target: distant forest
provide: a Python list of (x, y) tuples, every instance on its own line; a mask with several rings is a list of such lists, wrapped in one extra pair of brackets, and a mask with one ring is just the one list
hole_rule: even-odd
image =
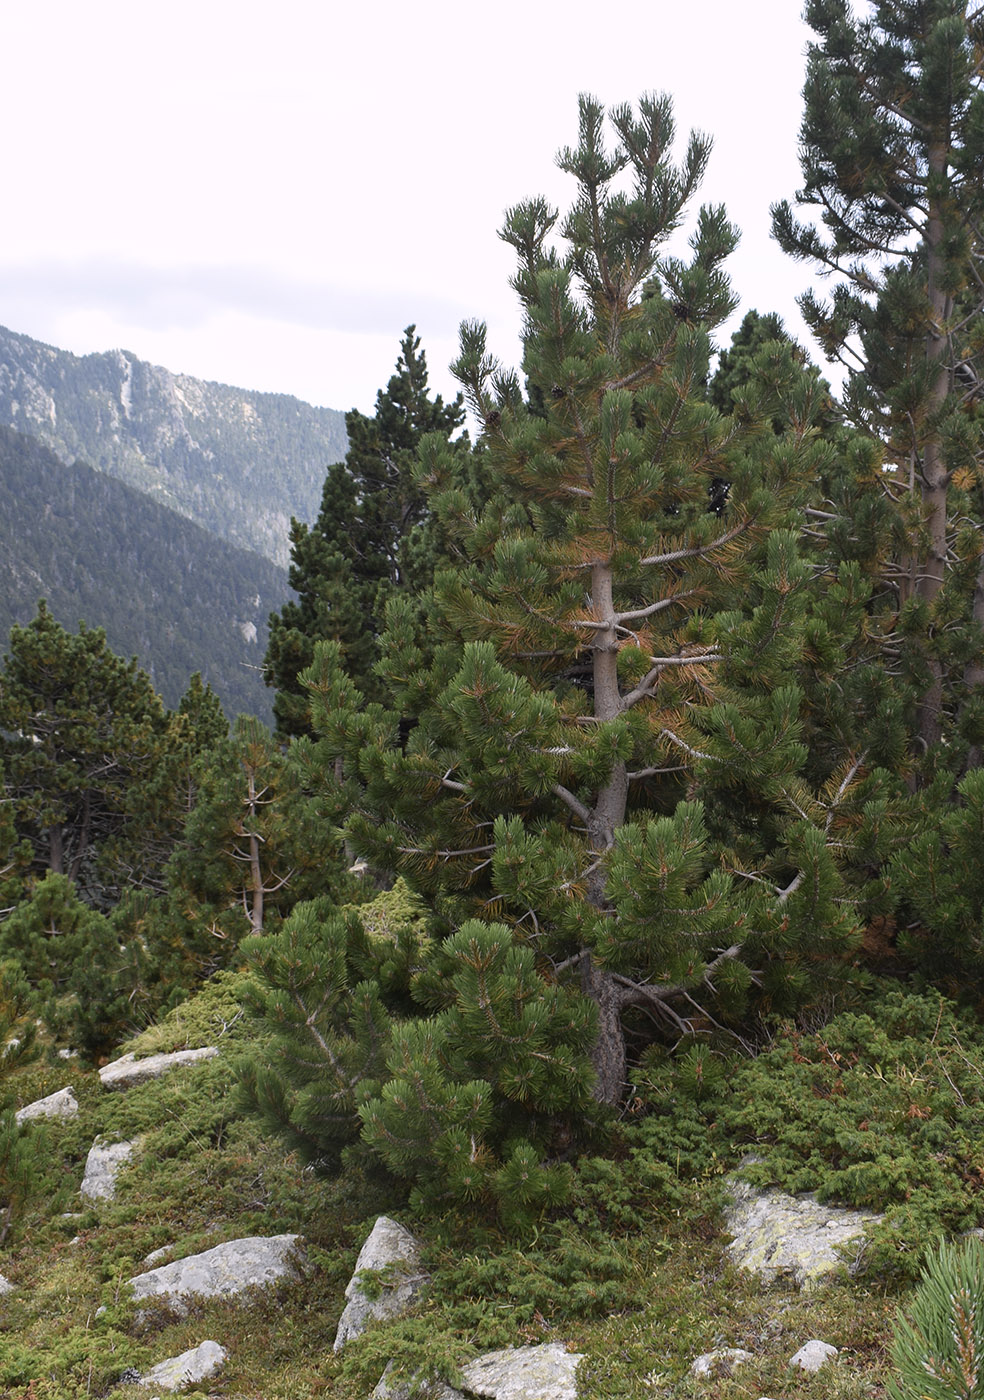
[(169, 708), (177, 705), (195, 670), (215, 689), (229, 717), (248, 712), (270, 723), (272, 696), (261, 677), (269, 614), (282, 606), (290, 594), (285, 570), (261, 556), (231, 545), (132, 487), (81, 462), (67, 466), (38, 441), (0, 425), (0, 638), (5, 646), (11, 625), (30, 621), (42, 596), (62, 625), (73, 630), (80, 620), (105, 629), (110, 646), (118, 655), (135, 655)]

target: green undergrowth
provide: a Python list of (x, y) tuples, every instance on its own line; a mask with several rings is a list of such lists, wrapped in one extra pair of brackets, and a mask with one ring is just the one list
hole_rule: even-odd
[[(240, 1109), (233, 1064), (257, 1035), (242, 995), (242, 974), (227, 973), (120, 1050), (146, 1054), (216, 1043), (220, 1055), (121, 1093), (103, 1090), (94, 1069), (52, 1055), (21, 1071), (14, 1085), (19, 1104), (72, 1084), (81, 1109), (76, 1119), (47, 1122), (33, 1137), (37, 1169), (34, 1194), (0, 1254), (0, 1270), (17, 1285), (0, 1305), (0, 1396), (14, 1400), (146, 1399), (146, 1389), (118, 1383), (129, 1367), (141, 1371), (210, 1337), (229, 1349), (229, 1360), (206, 1393), (244, 1400), (365, 1400), (391, 1359), (399, 1375), (453, 1374), (477, 1353), (504, 1346), (555, 1340), (584, 1355), (579, 1381), (583, 1397), (673, 1400), (781, 1395), (787, 1400), (879, 1400), (888, 1375), (891, 1322), (908, 1286), (897, 1275), (943, 1229), (976, 1222), (970, 1170), (978, 1134), (979, 1039), (940, 998), (885, 995), (817, 1030), (784, 1029), (758, 1060), (730, 1062), (721, 1073), (664, 1070), (639, 1077), (639, 1096), (601, 1151), (576, 1163), (573, 1191), (565, 1207), (517, 1236), (464, 1214), (413, 1214), (400, 1187), (354, 1160), (331, 1178), (316, 1174)], [(764, 1289), (726, 1262), (721, 1214), (725, 1178), (750, 1146), (765, 1159), (756, 1170), (766, 1180), (895, 1211), (891, 1250), (874, 1241), (866, 1275), (807, 1296), (779, 1287)], [(169, 1249), (165, 1262), (246, 1234), (302, 1234), (310, 1265), (302, 1277), (241, 1302), (198, 1301), (183, 1318), (158, 1305), (138, 1316), (126, 1286), (152, 1250)], [(336, 1356), (331, 1346), (358, 1248), (378, 1213), (399, 1218), (420, 1237), (431, 1282), (416, 1315), (370, 1329)], [(86, 1206), (76, 1193), (95, 1136), (141, 1142), (111, 1202)], [(756, 1358), (729, 1377), (699, 1382), (688, 1373), (695, 1356), (718, 1347), (745, 1347)], [(789, 1371), (789, 1357), (812, 1336), (840, 1347), (838, 1363), (814, 1378)], [(919, 1216), (881, 1156), (895, 1153), (920, 1192)]]
[(759, 1160), (745, 1170), (759, 1185), (777, 1185), (790, 1192), (817, 1191), (819, 1198), (884, 1213), (883, 1224), (870, 1228), (863, 1266), (873, 1273), (917, 1277), (927, 1247), (942, 1234), (956, 1234), (984, 1224), (984, 1038), (980, 1026), (937, 993), (918, 995), (891, 988), (874, 997), (860, 1010), (841, 1013), (818, 1031), (787, 1029), (764, 1054), (737, 1067), (716, 1107), (719, 1128), (738, 1145), (753, 1149)]

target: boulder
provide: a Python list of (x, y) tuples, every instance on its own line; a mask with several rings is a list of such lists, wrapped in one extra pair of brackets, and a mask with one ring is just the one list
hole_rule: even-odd
[(746, 1350), (738, 1348), (718, 1348), (696, 1358), (690, 1367), (692, 1375), (702, 1378), (724, 1379), (730, 1377), (735, 1369), (743, 1363), (754, 1359), (754, 1354)]
[(370, 1400), (466, 1400), (461, 1392), (440, 1381), (415, 1387), (407, 1383), (397, 1382), (390, 1384), (389, 1379), (394, 1364), (390, 1362), (387, 1366), (382, 1377), (370, 1396)]
[(18, 1123), (36, 1118), (47, 1117), (71, 1118), (78, 1114), (79, 1107), (74, 1095), (72, 1086), (68, 1086), (39, 1100), (33, 1102), (16, 1111), (15, 1118)]
[(187, 1385), (208, 1379), (218, 1371), (226, 1360), (228, 1353), (222, 1346), (212, 1340), (206, 1340), (197, 1347), (157, 1364), (137, 1381), (139, 1385), (173, 1391)]
[(140, 1139), (124, 1142), (108, 1144), (97, 1138), (88, 1154), (79, 1193), (91, 1200), (110, 1200), (114, 1198), (117, 1176), (139, 1145)]
[(767, 1283), (786, 1276), (802, 1289), (809, 1289), (830, 1281), (844, 1263), (837, 1248), (860, 1239), (866, 1227), (882, 1218), (876, 1214), (819, 1204), (814, 1194), (791, 1196), (777, 1190), (758, 1190), (738, 1176), (729, 1180), (731, 1203), (725, 1214), (726, 1228), (733, 1238), (726, 1252), (740, 1268), (756, 1273)]
[[(560, 1342), (499, 1350), (483, 1355), (462, 1369), (462, 1380), (468, 1397), (480, 1397), (484, 1400), (578, 1400), (575, 1372), (582, 1355), (568, 1352)], [(389, 1385), (387, 1379), (392, 1367), (391, 1362), (369, 1400), (409, 1400), (414, 1392), (408, 1384)], [(465, 1400), (465, 1393), (438, 1381), (415, 1392), (422, 1400)]]
[[(411, 1233), (392, 1219), (380, 1216), (358, 1255), (354, 1274), (345, 1291), (347, 1303), (339, 1322), (333, 1350), (339, 1352), (347, 1341), (361, 1334), (371, 1321), (398, 1316), (409, 1309), (427, 1276), (419, 1265), (420, 1245)], [(360, 1276), (371, 1272), (382, 1275), (366, 1290)]]
[(184, 1050), (166, 1054), (151, 1055), (140, 1060), (131, 1052), (99, 1069), (99, 1076), (104, 1088), (122, 1090), (159, 1077), (173, 1069), (213, 1057), (219, 1053), (217, 1047), (204, 1047), (197, 1049)]
[(811, 1373), (818, 1371), (824, 1365), (838, 1355), (838, 1348), (817, 1339), (812, 1339), (803, 1345), (791, 1359), (790, 1365)]
[(247, 1237), (229, 1242), (142, 1273), (130, 1280), (134, 1298), (139, 1301), (160, 1299), (179, 1312), (184, 1311), (184, 1299), (192, 1295), (230, 1297), (253, 1287), (266, 1286), (282, 1278), (296, 1276), (301, 1250), (300, 1237), (292, 1233), (269, 1237)]
[(582, 1355), (569, 1352), (560, 1342), (504, 1349), (481, 1356), (462, 1369), (462, 1377), (467, 1393), (488, 1400), (577, 1400), (576, 1369)]
[(12, 1292), (14, 1289), (15, 1285), (10, 1282), (4, 1275), (0, 1274), (0, 1296)]

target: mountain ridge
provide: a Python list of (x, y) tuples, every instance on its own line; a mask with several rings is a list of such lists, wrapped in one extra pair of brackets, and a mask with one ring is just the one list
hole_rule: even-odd
[(125, 482), (231, 543), (287, 566), (291, 516), (308, 522), (316, 515), (327, 466), (344, 458), (347, 445), (343, 412), (313, 406), (289, 395), (246, 390), (168, 371), (121, 349), (79, 356), (0, 326), (0, 423), (39, 440), (65, 464), (81, 459), (96, 470)]
[(147, 494), (79, 461), (67, 465), (37, 440), (0, 424), (0, 654), (12, 625), (29, 623), (42, 596), (61, 625), (73, 631), (80, 620), (104, 629), (111, 649), (124, 656), (135, 655), (168, 706), (175, 708), (196, 670), (212, 685), (230, 718), (239, 711), (255, 714), (268, 724), (272, 722), (272, 694), (262, 682), (261, 667), (266, 648), (268, 617), (291, 596), (286, 571), (266, 558), (222, 540)]

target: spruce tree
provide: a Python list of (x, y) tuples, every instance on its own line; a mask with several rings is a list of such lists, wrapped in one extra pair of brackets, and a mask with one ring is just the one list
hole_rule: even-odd
[(427, 528), (426, 497), (413, 476), (417, 445), (425, 434), (436, 433), (447, 439), (462, 426), (464, 415), (461, 394), (450, 405), (429, 394), (426, 358), (412, 324), (405, 332), (395, 372), (378, 396), (372, 419), (354, 410), (345, 415), (349, 446), (345, 461), (328, 469), (318, 518), (312, 526), (292, 521), (290, 584), (299, 596), (271, 618), (265, 669), (266, 682), (278, 691), (273, 705), (280, 734), (307, 734), (306, 698), (297, 676), (312, 662), (315, 641), (333, 639), (341, 644), (347, 669), (367, 694), (374, 688), (372, 668), (378, 657), (378, 640), (387, 599), (400, 589), (418, 590), (431, 580), (437, 542)]
[(984, 673), (979, 659), (984, 632), (984, 508), (979, 480), (984, 454), (984, 333), (981, 229), (984, 200), (983, 10), (967, 0), (877, 0), (859, 16), (845, 0), (809, 0), (805, 16), (819, 37), (809, 50), (801, 144), (804, 183), (796, 201), (816, 213), (820, 225), (797, 220), (788, 202), (774, 207), (774, 231), (782, 247), (837, 279), (830, 302), (808, 293), (800, 304), (825, 353), (846, 367), (845, 412), (877, 448), (878, 459), (866, 471), (868, 491), (885, 494), (894, 520), (881, 523), (878, 599), (884, 663), (906, 691), (909, 728), (924, 751), (944, 736), (953, 744), (957, 720), (977, 762), (983, 733), (978, 689)]

